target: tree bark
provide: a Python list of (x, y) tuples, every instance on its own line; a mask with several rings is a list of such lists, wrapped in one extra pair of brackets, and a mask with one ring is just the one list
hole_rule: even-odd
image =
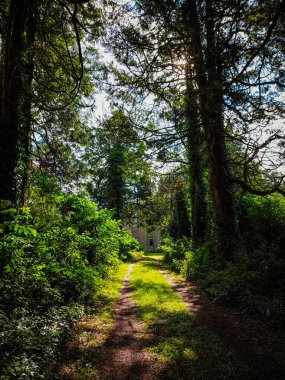
[(220, 68), (218, 47), (215, 38), (213, 7), (212, 0), (206, 0), (206, 20), (207, 39), (206, 64), (208, 77), (207, 96), (207, 142), (210, 168), (210, 172), (213, 200), (214, 207), (217, 220), (218, 236), (224, 256), (233, 255), (238, 242), (237, 227), (232, 185), (226, 150), (224, 135), (223, 110), (223, 82)]
[(0, 129), (0, 199), (10, 200), (14, 205), (17, 201), (17, 173), (16, 173), (19, 156), (20, 134), (20, 105), (23, 87), (21, 73), (21, 61), (24, 43), (24, 34), (25, 22), (27, 15), (27, 10), (22, 0), (11, 0), (9, 8), (8, 25), (8, 31), (4, 51), (4, 60), (2, 90), (2, 107)]
[(217, 49), (214, 27), (214, 21), (212, 4), (212, 0), (206, 0), (206, 34), (205, 38), (207, 47), (204, 55), (202, 43), (202, 30), (199, 19), (196, 0), (186, 0), (186, 9), (192, 48), (193, 61), (199, 93), (199, 100), (202, 123), (205, 133), (210, 175), (211, 193), (216, 222), (220, 256), (226, 260), (232, 259), (238, 242), (236, 220), (230, 175), (224, 139), (223, 110), (223, 96), (221, 75), (217, 66), (218, 62)]
[(205, 186), (203, 180), (201, 144), (201, 131), (199, 114), (197, 100), (197, 93), (195, 92), (190, 74), (189, 64), (188, 62), (186, 69), (186, 88), (185, 111), (185, 116), (187, 128), (188, 156), (189, 163), (190, 185), (191, 213), (191, 223), (192, 239), (194, 247), (197, 246), (205, 241), (206, 229), (206, 213)]
[[(7, 36), (4, 51), (4, 61), (1, 98), (0, 145), (0, 199), (10, 200), (14, 204), (18, 203), (19, 197), (23, 205), (25, 203), (28, 180), (28, 176), (30, 157), (31, 113), (31, 89), (34, 66), (33, 61), (33, 48), (36, 32), (36, 16), (38, 0), (27, 0), (24, 2), (20, 0), (11, 0), (9, 6), (9, 13), (7, 29)], [(21, 160), (21, 169), (19, 169), (19, 161)]]
[(31, 161), (31, 137), (32, 115), (31, 109), (32, 105), (32, 84), (34, 68), (34, 45), (36, 36), (37, 24), (38, 0), (30, 0), (28, 3), (28, 16), (26, 28), (25, 51), (26, 57), (25, 62), (23, 65), (23, 71), (24, 91), (22, 108), (23, 122), (21, 144), (21, 158), (23, 170), (22, 174), (21, 191), (21, 204), (24, 205), (27, 199), (28, 186)]

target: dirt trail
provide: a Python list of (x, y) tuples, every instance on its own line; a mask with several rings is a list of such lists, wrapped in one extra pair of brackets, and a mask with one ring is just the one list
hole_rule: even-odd
[(172, 287), (182, 298), (190, 310), (195, 314), (198, 324), (205, 326), (221, 337), (225, 344), (230, 350), (234, 351), (241, 364), (246, 366), (250, 369), (246, 380), (285, 380), (285, 348), (284, 339), (274, 331), (269, 330), (261, 323), (252, 319), (243, 317), (235, 310), (215, 304), (201, 291), (194, 285), (184, 280), (174, 280), (166, 270), (161, 269), (160, 271), (170, 283)]
[[(113, 328), (106, 329), (106, 336), (98, 346), (89, 346), (88, 339), (92, 342), (93, 337), (98, 336), (98, 329), (104, 329), (104, 324), (97, 326), (96, 317), (91, 317), (84, 326), (84, 331), (90, 332), (87, 341), (81, 341), (81, 334), (75, 339), (76, 345), (70, 344), (71, 348), (66, 351), (66, 362), (62, 359), (63, 375), (57, 376), (52, 375), (51, 380), (59, 379), (78, 380), (84, 379), (105, 380), (147, 380), (164, 379), (169, 377), (161, 377), (163, 366), (155, 357), (149, 355), (146, 351), (158, 338), (145, 330), (143, 323), (137, 319), (137, 307), (132, 299), (132, 289), (130, 285), (130, 277), (135, 264), (130, 264), (127, 274), (122, 284), (120, 295), (116, 307)], [(285, 380), (284, 366), (285, 360), (285, 344), (281, 336), (265, 328), (261, 323), (241, 316), (237, 311), (215, 304), (201, 291), (189, 282), (182, 280), (174, 280), (168, 272), (158, 265), (153, 266), (164, 275), (171, 285), (173, 290), (181, 296), (183, 300), (195, 317), (195, 321), (191, 328), (205, 326), (220, 337), (230, 352), (234, 352), (240, 364), (240, 368), (245, 368), (244, 375), (238, 378), (242, 380)]]
[(136, 310), (136, 306), (130, 297), (132, 292), (130, 285), (130, 276), (135, 264), (131, 264), (128, 273), (124, 279), (119, 299), (116, 308), (113, 333), (104, 345), (104, 359), (101, 363), (101, 368), (99, 378), (101, 380), (130, 380), (141, 379), (139, 380), (153, 379), (153, 374), (151, 370), (153, 361), (147, 353), (143, 351), (144, 341), (146, 337), (146, 333), (143, 328), (143, 324), (136, 319), (134, 315)]

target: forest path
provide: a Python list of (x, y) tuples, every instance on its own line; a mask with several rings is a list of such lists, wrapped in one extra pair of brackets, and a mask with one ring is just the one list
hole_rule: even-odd
[(125, 267), (127, 272), (118, 284), (117, 300), (112, 324), (104, 323), (104, 316), (101, 312), (100, 323), (95, 315), (83, 323), (83, 336), (81, 327), (75, 334), (77, 345), (71, 344), (67, 353), (68, 363), (65, 362), (59, 375), (50, 377), (54, 379), (135, 380), (159, 379), (168, 380), (214, 380), (218, 379), (267, 380), (284, 380), (284, 343), (281, 336), (276, 336), (264, 330), (262, 325), (256, 322), (245, 320), (235, 311), (215, 304), (194, 286), (162, 268), (159, 262), (160, 257), (156, 255), (148, 255), (136, 263)]
[(115, 315), (113, 332), (105, 344), (104, 356), (100, 364), (99, 379), (109, 380), (140, 379), (153, 379), (154, 374), (151, 370), (153, 361), (148, 353), (143, 350), (143, 341), (147, 335), (142, 322), (135, 317), (137, 307), (131, 298), (132, 290), (130, 283), (130, 277), (135, 265), (134, 263), (129, 266), (128, 272), (123, 282), (119, 299), (116, 306), (116, 311)]

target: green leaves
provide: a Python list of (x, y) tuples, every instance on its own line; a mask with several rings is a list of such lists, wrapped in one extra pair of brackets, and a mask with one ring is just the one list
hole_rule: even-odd
[(37, 230), (29, 226), (24, 226), (19, 224), (15, 224), (14, 227), (14, 232), (15, 232), (20, 236), (31, 236), (36, 237), (37, 235)]
[[(71, 321), (80, 314), (83, 306), (103, 284), (111, 269), (116, 267), (120, 259), (130, 259), (130, 251), (139, 248), (136, 240), (122, 228), (121, 222), (113, 219), (111, 211), (106, 209), (99, 210), (96, 204), (87, 198), (69, 194), (30, 199), (30, 206), (14, 211), (7, 203), (1, 213), (7, 218), (0, 227), (3, 234), (0, 238), (0, 267), (2, 275), (0, 283), (0, 316), (0, 333), (3, 338), (0, 350), (6, 353), (4, 358), (0, 358), (0, 365), (9, 379), (14, 372), (17, 378), (28, 378), (33, 371), (34, 377), (41, 378), (45, 365), (55, 354)], [(80, 309), (74, 307), (74, 302), (82, 304)]]
[(36, 229), (30, 228), (30, 232), (35, 238), (37, 236), (37, 232)]

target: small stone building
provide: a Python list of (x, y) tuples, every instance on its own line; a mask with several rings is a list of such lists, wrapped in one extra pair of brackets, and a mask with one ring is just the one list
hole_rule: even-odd
[(141, 227), (140, 227), (135, 223), (131, 226), (125, 226), (126, 230), (130, 230), (132, 234), (133, 238), (134, 236), (144, 248), (145, 250), (152, 251), (157, 251), (158, 249), (161, 237), (161, 232), (159, 228), (158, 228), (151, 232), (148, 232), (145, 228)]

